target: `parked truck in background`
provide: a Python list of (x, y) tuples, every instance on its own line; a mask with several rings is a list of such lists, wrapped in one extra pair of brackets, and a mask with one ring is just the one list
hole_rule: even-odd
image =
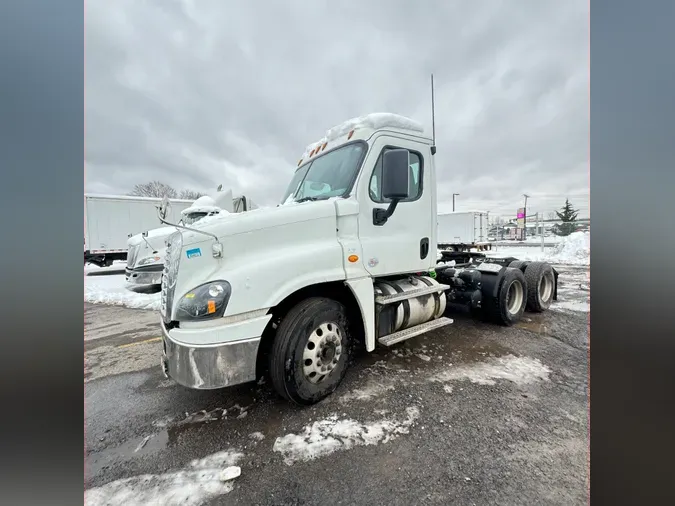
[[(516, 259), (492, 259), (488, 262), (449, 265), (437, 264), (437, 212), (434, 155), (437, 148), (418, 123), (398, 115), (379, 113), (357, 118), (331, 129), (303, 155), (278, 208), (251, 211), (235, 218), (231, 215), (206, 218), (171, 235), (162, 279), (160, 321), (163, 339), (162, 371), (181, 385), (196, 389), (220, 388), (254, 380), (265, 373), (281, 396), (300, 404), (312, 404), (328, 396), (342, 382), (352, 351), (360, 342), (370, 353), (377, 345), (388, 346), (452, 323), (445, 313), (457, 305), (465, 305), (481, 317), (506, 325), (516, 322), (526, 309), (544, 311), (556, 296), (557, 276), (549, 264), (534, 262), (513, 263)], [(172, 224), (166, 216), (168, 206), (166, 201), (158, 212), (167, 225)]]
[[(124, 261), (127, 257), (127, 242), (129, 238), (144, 231), (162, 226), (157, 216), (157, 208), (163, 199), (117, 195), (84, 194), (84, 263), (91, 263), (101, 266), (108, 266), (117, 260)], [(178, 221), (182, 210), (193, 204), (191, 200), (171, 199), (171, 221)]]
[(437, 244), (439, 248), (451, 251), (468, 251), (472, 249), (482, 250), (491, 249), (488, 240), (488, 213), (480, 211), (466, 211), (462, 212), (443, 213), (438, 214), (438, 221)]
[[(166, 251), (166, 241), (169, 236), (176, 231), (176, 227), (161, 227), (143, 232), (132, 237), (128, 240), (128, 249), (126, 271), (126, 287), (133, 291), (145, 291), (157, 289), (160, 287)], [(189, 226), (195, 223), (204, 217), (218, 214), (241, 213), (257, 207), (250, 198), (244, 196), (232, 197), (232, 190), (224, 192), (217, 192), (212, 196), (206, 195), (197, 199), (188, 207), (182, 210), (178, 224)]]

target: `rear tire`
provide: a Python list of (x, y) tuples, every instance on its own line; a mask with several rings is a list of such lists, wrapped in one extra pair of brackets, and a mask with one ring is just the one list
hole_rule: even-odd
[(527, 284), (523, 273), (518, 268), (507, 268), (500, 284), (497, 298), (492, 298), (486, 301), (485, 306), (486, 314), (492, 321), (501, 325), (508, 326), (512, 325), (520, 320), (525, 310), (527, 299)]
[(534, 312), (543, 312), (549, 308), (553, 299), (555, 283), (554, 275), (552, 267), (548, 264), (544, 262), (532, 262), (526, 268), (524, 274), (527, 284), (527, 310)]
[(526, 262), (522, 261), (513, 261), (509, 263), (508, 267), (517, 269), (521, 269), (523, 265)]
[(269, 359), (270, 379), (276, 391), (283, 397), (299, 405), (310, 405), (318, 402), (330, 395), (340, 384), (345, 375), (349, 360), (351, 338), (346, 311), (343, 305), (334, 300), (320, 297), (313, 297), (300, 302), (288, 312), (277, 329)]

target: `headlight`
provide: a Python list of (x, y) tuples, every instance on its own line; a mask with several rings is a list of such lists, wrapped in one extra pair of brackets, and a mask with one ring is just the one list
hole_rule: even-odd
[(137, 266), (141, 266), (148, 265), (155, 263), (156, 263), (161, 260), (161, 256), (154, 256), (152, 257), (147, 257), (140, 260), (137, 264)]
[(226, 307), (231, 293), (231, 285), (226, 281), (219, 280), (203, 284), (187, 293), (181, 298), (176, 309), (176, 319), (179, 321), (201, 321), (221, 317), (224, 313)]

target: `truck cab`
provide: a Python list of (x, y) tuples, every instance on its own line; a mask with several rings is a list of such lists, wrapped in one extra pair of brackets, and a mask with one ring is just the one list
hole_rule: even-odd
[[(444, 316), (448, 286), (435, 280), (437, 230), (436, 178), (434, 160), (435, 146), (417, 122), (395, 114), (377, 113), (350, 120), (327, 131), (324, 137), (307, 147), (277, 207), (250, 211), (234, 218), (230, 215), (205, 217), (187, 230), (179, 230), (169, 238), (161, 291), (162, 363), (164, 374), (190, 389), (216, 389), (254, 380), (266, 373), (280, 395), (301, 405), (317, 402), (335, 390), (345, 374), (350, 353), (359, 344), (372, 352), (377, 344), (387, 346), (453, 322)], [(460, 279), (454, 270), (447, 278), (462, 288), (464, 296), (474, 304), (480, 304), (480, 288), (471, 284), (481, 276), (473, 273)], [(516, 310), (522, 312), (524, 306), (522, 289)], [(501, 267), (485, 270), (495, 274)]]

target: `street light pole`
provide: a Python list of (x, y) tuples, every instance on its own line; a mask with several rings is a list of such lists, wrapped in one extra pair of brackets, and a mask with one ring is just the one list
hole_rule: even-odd
[(452, 194), (453, 204), (453, 212), (455, 212), (455, 196), (459, 196), (461, 194), (455, 193)]

